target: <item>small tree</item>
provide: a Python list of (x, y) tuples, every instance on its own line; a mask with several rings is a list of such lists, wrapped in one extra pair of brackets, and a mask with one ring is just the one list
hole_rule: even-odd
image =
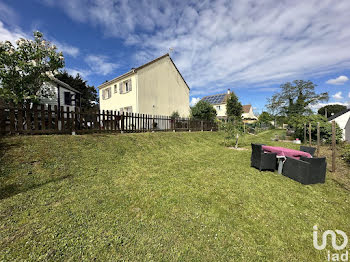
[(230, 117), (237, 117), (241, 118), (243, 112), (243, 108), (241, 103), (239, 102), (238, 98), (235, 94), (234, 92), (231, 92), (226, 102), (226, 108), (227, 116)]
[(200, 120), (214, 121), (217, 113), (213, 106), (208, 102), (206, 101), (202, 101), (201, 99), (196, 105), (191, 108), (191, 117), (195, 119)]
[(16, 103), (31, 102), (36, 103), (43, 97), (50, 97), (50, 90), (42, 88), (44, 82), (50, 80), (48, 76), (58, 73), (57, 69), (64, 67), (64, 58), (62, 53), (56, 51), (56, 46), (45, 40), (42, 33), (38, 32), (34, 32), (34, 40), (20, 39), (16, 42), (17, 46), (13, 46), (10, 41), (0, 42), (0, 79), (2, 88), (0, 88), (0, 97), (6, 101)]
[(176, 111), (172, 112), (172, 113), (170, 117), (172, 120), (173, 120), (180, 117), (179, 113), (177, 112), (179, 111)]
[(273, 119), (273, 118), (268, 112), (264, 111), (259, 115), (258, 121), (259, 120), (260, 123), (270, 124), (270, 123)]
[(223, 123), (222, 122), (221, 128), (225, 133), (225, 145), (227, 146), (231, 144), (230, 141), (234, 141), (234, 146), (237, 150), (238, 146), (238, 143), (240, 135), (243, 133), (243, 123), (241, 119), (242, 118), (235, 117), (237, 118), (230, 118), (227, 122)]

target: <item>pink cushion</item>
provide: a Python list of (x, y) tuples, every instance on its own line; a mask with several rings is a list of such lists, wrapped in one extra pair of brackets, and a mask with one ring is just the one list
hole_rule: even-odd
[(263, 145), (262, 148), (264, 152), (276, 153), (278, 157), (279, 156), (282, 156), (289, 157), (297, 159), (299, 159), (301, 155), (302, 156), (309, 158), (312, 158), (311, 154), (301, 151), (287, 148), (270, 146)]

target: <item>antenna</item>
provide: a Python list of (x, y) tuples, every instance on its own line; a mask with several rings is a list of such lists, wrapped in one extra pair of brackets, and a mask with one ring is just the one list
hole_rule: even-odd
[(169, 49), (169, 53), (170, 55), (173, 51), (174, 53), (174, 48), (170, 47)]

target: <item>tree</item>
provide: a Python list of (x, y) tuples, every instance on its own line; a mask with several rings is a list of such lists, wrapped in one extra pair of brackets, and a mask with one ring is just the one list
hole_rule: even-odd
[(269, 123), (274, 119), (268, 112), (264, 111), (260, 114), (258, 121), (259, 119), (259, 122), (264, 123)]
[(45, 40), (42, 33), (38, 32), (33, 32), (34, 40), (30, 40), (21, 38), (16, 42), (17, 46), (13, 46), (10, 41), (0, 42), (0, 79), (2, 87), (0, 90), (0, 98), (4, 99), (6, 102), (21, 103), (30, 102), (37, 103), (43, 97), (48, 97), (52, 95), (49, 89), (44, 89), (42, 86), (45, 81), (49, 81), (49, 75), (53, 75), (58, 73), (58, 69), (64, 67), (64, 58), (62, 53), (55, 50), (57, 50), (56, 46)]
[(208, 102), (206, 101), (202, 101), (201, 99), (196, 105), (191, 108), (191, 117), (198, 120), (203, 120), (214, 121), (217, 113), (213, 106)]
[[(325, 116), (326, 113), (327, 115), (326, 116), (327, 118), (335, 114), (336, 114), (343, 111), (347, 109), (347, 107), (343, 105), (337, 104), (333, 104), (331, 105), (327, 105), (323, 107), (322, 107), (318, 110), (318, 114)], [(326, 112), (327, 110), (327, 113)]]
[(226, 108), (227, 116), (230, 118), (234, 117), (235, 118), (241, 118), (243, 111), (242, 105), (239, 101), (237, 96), (236, 96), (234, 92), (231, 92), (231, 93), (226, 102)]
[(180, 117), (179, 113), (177, 112), (179, 111), (176, 111), (172, 112), (171, 116), (170, 116), (172, 120), (173, 120)]
[(327, 92), (319, 94), (316, 93), (315, 90), (316, 85), (310, 81), (296, 80), (292, 83), (288, 82), (280, 86), (281, 90), (280, 92), (274, 94), (271, 99), (268, 99), (268, 103), (267, 107), (271, 110), (275, 110), (275, 115), (280, 114), (289, 116), (296, 115), (307, 115), (312, 113), (310, 106), (318, 103), (322, 101), (328, 101), (329, 97)]
[(75, 77), (71, 75), (66, 71), (64, 71), (55, 76), (57, 77), (56, 78), (71, 86), (73, 88), (81, 92), (81, 107), (85, 108), (89, 108), (94, 106), (98, 100), (97, 96), (97, 92), (94, 86), (90, 86), (88, 85), (86, 80), (83, 80), (79, 74), (78, 73)]

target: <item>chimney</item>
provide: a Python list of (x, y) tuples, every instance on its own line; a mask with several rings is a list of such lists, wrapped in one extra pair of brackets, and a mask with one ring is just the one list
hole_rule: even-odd
[(231, 92), (229, 88), (227, 91), (227, 94), (230, 94)]

